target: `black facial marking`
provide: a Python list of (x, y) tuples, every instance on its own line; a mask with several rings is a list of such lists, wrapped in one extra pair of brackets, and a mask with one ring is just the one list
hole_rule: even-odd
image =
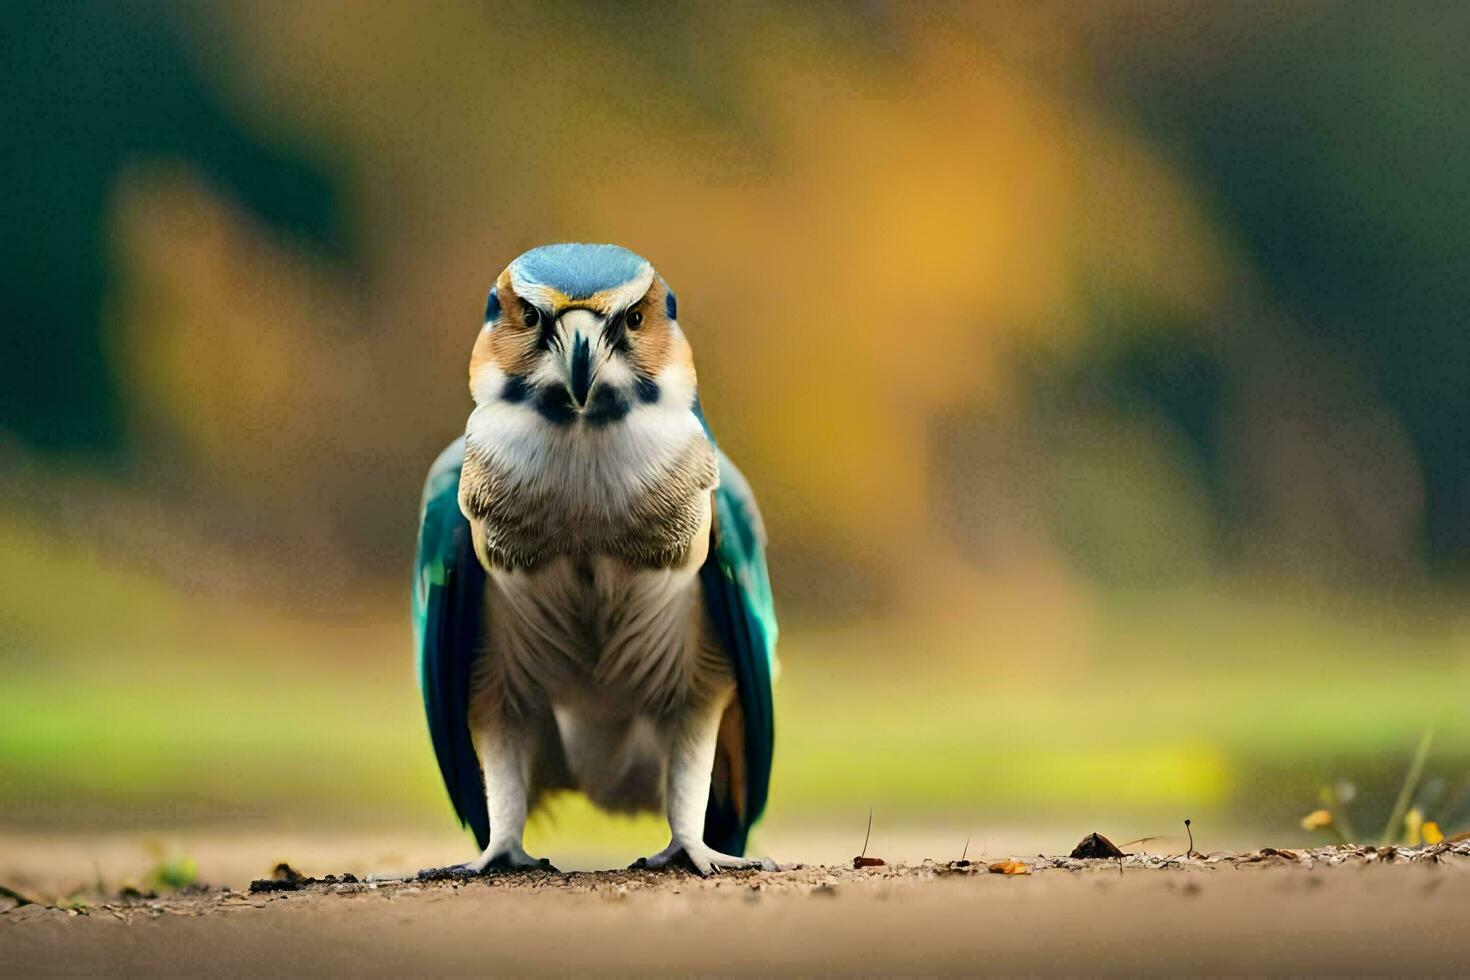
[(660, 388), (657, 382), (645, 376), (639, 375), (635, 382), (635, 391), (640, 401), (645, 404), (655, 404), (660, 398)]
[(677, 301), (675, 295), (671, 289), (666, 294), (665, 304), (667, 317), (671, 320), (677, 319)]
[(630, 350), (630, 346), (625, 319), (625, 314), (621, 313), (608, 319), (603, 328), (604, 341), (607, 347), (615, 352), (626, 354)]
[(584, 414), (585, 420), (589, 426), (596, 428), (620, 421), (629, 413), (631, 407), (627, 398), (620, 389), (605, 384), (594, 392)]
[(531, 389), (524, 376), (517, 374), (507, 375), (500, 397), (503, 401), (514, 404), (522, 402), (530, 395)]
[(534, 401), (534, 407), (543, 418), (555, 425), (566, 425), (574, 421), (577, 413), (569, 392), (562, 385), (552, 385), (541, 388)]
[(489, 323), (499, 319), (501, 312), (501, 306), (498, 295), (498, 289), (493, 286), (488, 295), (483, 322)]
[(579, 405), (586, 403), (591, 382), (590, 371), (590, 342), (580, 335), (575, 339), (571, 365), (572, 397)]
[(539, 329), (536, 346), (540, 350), (547, 351), (560, 350), (562, 342), (557, 330), (556, 319), (542, 312), (539, 318)]

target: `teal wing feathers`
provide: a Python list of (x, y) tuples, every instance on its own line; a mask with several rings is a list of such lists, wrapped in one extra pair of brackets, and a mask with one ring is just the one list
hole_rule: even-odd
[(482, 848), (489, 842), (488, 816), (482, 774), (467, 725), (471, 670), (484, 642), (484, 572), (474, 552), (470, 529), (458, 506), (458, 488), (464, 453), (463, 438), (450, 445), (431, 466), (424, 491), (412, 592), (412, 614), (416, 640), (419, 679), (432, 743), (445, 786), (462, 823), (471, 829)]
[(764, 530), (756, 502), (745, 479), (725, 455), (717, 450), (721, 483), (715, 492), (715, 521), (710, 553), (700, 572), (702, 592), (710, 620), (734, 666), (741, 723), (735, 730), (739, 737), (740, 764), (731, 768), (731, 778), (741, 779), (743, 785), (722, 793), (717, 779), (706, 813), (705, 843), (721, 852), (743, 855), (749, 831), (762, 814), (767, 798), (774, 747), (773, 683), (776, 670), (775, 648), (778, 632), (764, 551)]

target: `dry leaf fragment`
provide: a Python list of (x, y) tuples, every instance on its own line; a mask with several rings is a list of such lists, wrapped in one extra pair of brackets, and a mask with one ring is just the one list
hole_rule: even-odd
[(854, 869), (885, 866), (886, 862), (882, 858), (863, 856), (853, 858), (853, 865)]
[(271, 880), (279, 882), (287, 882), (299, 884), (307, 880), (305, 876), (285, 862), (280, 862), (273, 867)]
[(1073, 850), (1069, 856), (1075, 859), (1108, 858), (1119, 858), (1124, 856), (1123, 852), (1106, 837), (1098, 833), (1094, 832), (1083, 838)]
[(1002, 861), (989, 864), (989, 872), (998, 874), (1011, 875), (1030, 875), (1030, 867), (1023, 862), (1012, 859)]
[(1294, 861), (1299, 860), (1299, 855), (1293, 850), (1269, 847), (1261, 848), (1260, 855), (1264, 857), (1274, 856), (1283, 858)]
[(1332, 814), (1326, 809), (1319, 809), (1303, 817), (1300, 825), (1306, 830), (1318, 830), (1332, 825), (1333, 821)]

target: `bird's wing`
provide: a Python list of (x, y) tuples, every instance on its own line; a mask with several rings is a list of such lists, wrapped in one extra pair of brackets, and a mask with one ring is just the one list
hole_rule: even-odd
[(765, 808), (774, 744), (772, 685), (776, 669), (775, 650), (777, 627), (764, 553), (765, 532), (753, 494), (743, 476), (723, 453), (717, 450), (720, 484), (714, 493), (714, 517), (710, 552), (699, 574), (710, 623), (734, 666), (738, 695), (722, 719), (704, 835), (708, 845), (728, 854), (743, 855), (749, 830)]
[(464, 456), (463, 438), (448, 446), (431, 467), (424, 490), (412, 593), (413, 625), (416, 633), (419, 678), (432, 742), (445, 785), (462, 823), (472, 830), (481, 848), (487, 846), (489, 834), (487, 805), (481, 770), (468, 727), (468, 703), (471, 669), (485, 637), (484, 604), (485, 573), (474, 552), (470, 526), (458, 507), (458, 487)]

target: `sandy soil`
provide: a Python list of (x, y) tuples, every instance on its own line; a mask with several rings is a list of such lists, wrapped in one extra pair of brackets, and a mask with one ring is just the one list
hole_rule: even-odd
[(98, 896), (85, 910), (24, 905), (0, 914), (0, 974), (23, 976), (97, 974), (517, 974), (595, 971), (601, 974), (850, 972), (855, 973), (1436, 973), (1470, 971), (1470, 843), (1435, 850), (1258, 852), (1177, 859), (1137, 856), (1119, 862), (1024, 858), (1029, 874), (994, 874), (987, 863), (862, 868), (814, 867), (727, 874), (704, 881), (682, 872), (539, 873), (455, 882), (392, 880), (307, 885), (296, 891), (222, 890), (157, 899)]

